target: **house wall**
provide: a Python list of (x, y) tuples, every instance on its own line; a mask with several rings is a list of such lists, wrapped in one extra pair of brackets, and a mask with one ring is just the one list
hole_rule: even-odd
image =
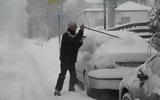
[(146, 5), (152, 7), (154, 4), (155, 0), (147, 0), (146, 3)]
[[(79, 22), (77, 22), (80, 26), (80, 24), (84, 24), (85, 26), (92, 27), (103, 26), (104, 22), (103, 23), (104, 19), (103, 21), (104, 14), (103, 16), (103, 11), (89, 11), (87, 12), (88, 11), (81, 13), (81, 15), (77, 17), (76, 21), (77, 20)], [(121, 22), (121, 18), (124, 17), (130, 17), (130, 19), (129, 23), (132, 22), (144, 22), (148, 20), (148, 11), (116, 11), (115, 14), (115, 25), (123, 24), (125, 24)], [(106, 24), (108, 21), (109, 20), (106, 20)], [(107, 17), (106, 19), (108, 19)]]
[(115, 21), (115, 25), (122, 24), (126, 24), (121, 21), (122, 17), (124, 18), (125, 17), (129, 17), (130, 18), (130, 22), (144, 22), (148, 20), (148, 11), (117, 11), (116, 14)]
[[(154, 3), (156, 0), (117, 0), (117, 5), (121, 5), (121, 4), (126, 2), (131, 1), (141, 4), (152, 7), (154, 4)], [(89, 3), (94, 6), (93, 7), (97, 6), (98, 7), (103, 7), (103, 3), (102, 2), (99, 2), (95, 3)], [(157, 0), (158, 1), (160, 2), (160, 0)]]

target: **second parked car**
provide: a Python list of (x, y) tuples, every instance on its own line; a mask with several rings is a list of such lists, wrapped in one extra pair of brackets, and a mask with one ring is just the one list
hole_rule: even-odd
[(100, 30), (108, 34), (110, 34), (115, 36), (117, 37), (114, 37), (89, 30), (85, 30), (86, 37), (82, 46), (79, 51), (76, 66), (77, 77), (80, 81), (80, 82), (84, 84), (85, 90), (86, 88), (88, 95), (91, 89), (109, 89), (118, 90), (119, 88), (119, 84), (121, 81), (125, 73), (142, 64), (152, 55), (152, 53), (156, 52), (153, 48), (149, 49), (148, 48), (149, 44), (143, 39), (137, 35), (133, 32), (123, 31), (110, 31)]
[(157, 54), (151, 57), (143, 64), (137, 68), (126, 75), (122, 81), (120, 85), (119, 98), (119, 100), (160, 100), (160, 53)]

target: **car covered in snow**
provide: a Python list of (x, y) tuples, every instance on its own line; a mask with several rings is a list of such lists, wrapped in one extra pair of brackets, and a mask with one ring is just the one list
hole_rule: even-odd
[(144, 63), (150, 56), (153, 52), (157, 52), (152, 48), (148, 50), (148, 48), (149, 44), (143, 39), (133, 32), (123, 31), (110, 31), (102, 30), (102, 29), (99, 31), (106, 33), (111, 35), (109, 35), (101, 34), (97, 32), (90, 30), (85, 29), (84, 33), (85, 33), (86, 37), (84, 40), (83, 44), (80, 49), (78, 54), (76, 66), (77, 77), (80, 82), (84, 84), (85, 89), (87, 90), (87, 94), (89, 94), (90, 90), (95, 89), (109, 89), (118, 90), (119, 88), (119, 84), (121, 81), (125, 73)]
[(160, 100), (160, 53), (159, 53), (155, 55), (154, 55), (148, 59), (145, 63), (141, 65), (134, 70), (130, 72), (127, 73), (120, 84), (119, 95), (119, 100)]

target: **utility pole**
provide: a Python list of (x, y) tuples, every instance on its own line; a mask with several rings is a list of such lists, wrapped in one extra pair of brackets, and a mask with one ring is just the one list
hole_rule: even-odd
[(104, 8), (104, 29), (106, 29), (106, 0), (103, 0)]
[(107, 0), (108, 2), (107, 1), (108, 6), (107, 4), (108, 10), (108, 28), (114, 27), (114, 22), (115, 18), (114, 20), (115, 16), (115, 9), (117, 6), (117, 0)]
[[(63, 16), (64, 18), (63, 11), (63, 0), (59, 0), (59, 7), (58, 11), (59, 9), (58, 14), (58, 29), (59, 43), (59, 47), (60, 47), (61, 37), (61, 35), (63, 31)], [(60, 49), (60, 48), (59, 48), (59, 49)]]

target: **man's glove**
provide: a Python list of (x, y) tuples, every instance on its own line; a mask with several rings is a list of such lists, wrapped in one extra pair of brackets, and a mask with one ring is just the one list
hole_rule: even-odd
[(83, 23), (80, 27), (80, 30), (83, 31), (84, 31), (84, 27)]
[(83, 36), (80, 40), (81, 41), (78, 41), (83, 43), (83, 41), (86, 37), (87, 36)]

